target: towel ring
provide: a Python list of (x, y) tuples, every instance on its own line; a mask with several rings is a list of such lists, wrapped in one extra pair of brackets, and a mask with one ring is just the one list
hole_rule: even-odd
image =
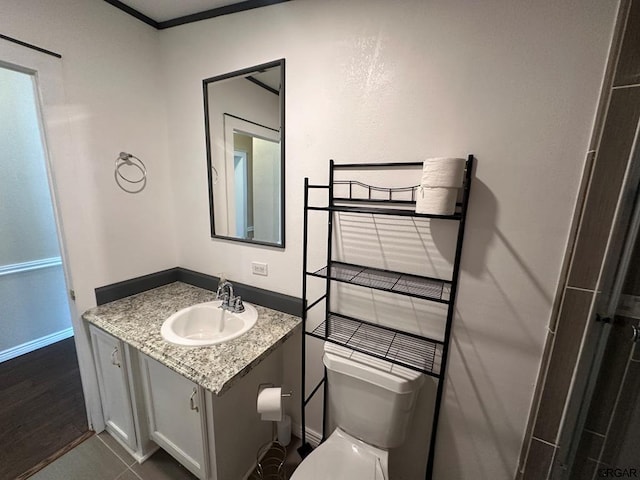
[[(115, 168), (114, 175), (116, 182), (121, 189), (128, 193), (137, 193), (144, 189), (146, 183), (147, 171), (144, 162), (137, 157), (127, 152), (120, 152), (115, 161)], [(141, 177), (132, 179), (123, 175), (120, 169), (124, 166), (132, 166), (138, 169)], [(142, 184), (136, 189), (127, 189), (121, 182), (121, 180), (133, 185), (136, 184)]]

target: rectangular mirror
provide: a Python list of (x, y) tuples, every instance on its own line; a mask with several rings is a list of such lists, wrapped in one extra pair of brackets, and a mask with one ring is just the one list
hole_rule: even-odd
[(284, 248), (284, 169), (284, 84), (285, 60), (275, 61), (203, 80), (210, 215), (212, 237)]

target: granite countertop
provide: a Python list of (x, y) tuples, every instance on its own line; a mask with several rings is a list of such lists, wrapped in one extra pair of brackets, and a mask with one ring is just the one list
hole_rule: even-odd
[(162, 323), (171, 315), (181, 309), (195, 304), (214, 300), (215, 296), (213, 292), (180, 282), (176, 282), (99, 306), (86, 311), (82, 316), (84, 320), (95, 325), (213, 393), (219, 395), (229, 388), (233, 383), (246, 374), (287, 338), (292, 335), (301, 324), (299, 317), (255, 305), (258, 315), (257, 323), (252, 329), (239, 337), (221, 344), (204, 347), (184, 347), (168, 343), (161, 337), (160, 330)]

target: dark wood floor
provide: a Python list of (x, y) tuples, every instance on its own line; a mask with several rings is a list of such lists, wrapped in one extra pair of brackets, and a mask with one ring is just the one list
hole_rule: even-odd
[(87, 419), (73, 337), (65, 340), (0, 364), (0, 479), (13, 479), (85, 434), (88, 430)]

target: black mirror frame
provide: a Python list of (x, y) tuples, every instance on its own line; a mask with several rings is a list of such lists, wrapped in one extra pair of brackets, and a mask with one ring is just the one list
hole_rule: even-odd
[[(209, 198), (210, 221), (211, 237), (256, 245), (285, 249), (285, 234), (286, 230), (285, 213), (285, 111), (285, 58), (281, 59), (209, 78), (203, 80), (204, 118), (207, 165), (208, 190)], [(209, 114), (209, 106), (207, 90), (208, 84), (218, 81), (246, 75), (261, 70), (275, 67), (280, 66), (281, 93), (280, 98), (280, 118), (281, 130), (280, 134), (281, 152), (281, 226), (281, 243), (275, 243), (252, 240), (223, 235), (216, 235), (215, 230), (214, 211), (212, 162)]]

